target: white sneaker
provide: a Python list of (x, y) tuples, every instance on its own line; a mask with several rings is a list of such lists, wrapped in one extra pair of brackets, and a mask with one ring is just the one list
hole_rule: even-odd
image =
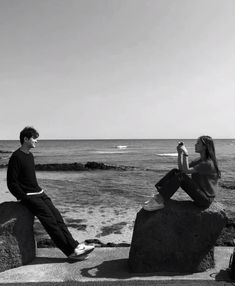
[(154, 197), (157, 195), (153, 194), (152, 194), (151, 198), (143, 203), (145, 204), (143, 205), (146, 205), (150, 203), (150, 201), (151, 201), (156, 198)]
[(87, 245), (83, 243), (80, 244), (75, 248), (73, 253), (70, 256), (69, 254), (69, 258), (76, 259), (82, 258), (82, 256), (85, 256), (94, 250), (94, 245)]
[(152, 197), (147, 203), (143, 205), (143, 209), (147, 211), (153, 211), (158, 210), (164, 208), (164, 203), (159, 201), (156, 201), (155, 197)]

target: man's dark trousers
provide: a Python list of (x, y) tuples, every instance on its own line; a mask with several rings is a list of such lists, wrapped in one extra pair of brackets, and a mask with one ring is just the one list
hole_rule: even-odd
[(63, 218), (57, 208), (53, 204), (50, 198), (44, 193), (43, 194), (27, 196), (27, 199), (23, 200), (22, 202), (39, 220), (57, 247), (67, 256), (73, 253), (74, 249), (77, 247), (78, 243), (72, 236), (64, 222)]

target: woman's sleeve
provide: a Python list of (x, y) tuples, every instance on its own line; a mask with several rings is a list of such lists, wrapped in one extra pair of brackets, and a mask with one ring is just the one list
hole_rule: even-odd
[(209, 175), (213, 173), (213, 169), (211, 163), (209, 162), (202, 162), (198, 164), (199, 165), (194, 166), (195, 171), (200, 174), (203, 175)]
[(189, 167), (191, 168), (197, 165), (199, 161), (199, 159), (196, 159), (194, 160), (189, 163)]

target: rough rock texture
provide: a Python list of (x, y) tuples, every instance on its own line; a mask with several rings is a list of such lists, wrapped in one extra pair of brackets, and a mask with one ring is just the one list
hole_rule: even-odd
[(190, 201), (175, 201), (171, 200), (163, 209), (152, 212), (148, 212), (142, 209), (138, 212), (135, 223), (130, 251), (128, 264), (131, 272), (140, 273), (163, 272), (176, 272), (180, 273), (195, 272), (201, 272), (214, 267), (214, 246), (217, 239), (226, 223), (227, 218), (223, 209), (219, 203), (214, 203), (207, 209), (202, 209), (196, 206)]
[(13, 233), (13, 229), (16, 221), (16, 219), (12, 219), (1, 225), (0, 232), (0, 272), (4, 271), (8, 269), (14, 268), (22, 265), (22, 261), (19, 246), (16, 239), (11, 233)]
[(235, 218), (228, 218), (226, 225), (222, 231), (222, 232), (218, 239), (217, 238), (216, 246), (235, 246), (235, 240), (234, 242), (235, 234)]
[(33, 228), (34, 216), (29, 212), (27, 208), (20, 203), (16, 202), (5, 202), (0, 205), (0, 271), (2, 271), (29, 263), (35, 258), (36, 250), (36, 246), (34, 237)]

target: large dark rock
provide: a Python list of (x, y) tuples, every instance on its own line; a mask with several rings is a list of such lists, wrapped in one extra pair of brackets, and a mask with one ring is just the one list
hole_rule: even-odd
[(8, 269), (14, 268), (22, 265), (21, 253), (20, 252), (19, 246), (15, 237), (12, 235), (16, 219), (13, 219), (8, 221), (0, 227), (0, 272), (4, 271)]
[(195, 272), (201, 272), (214, 267), (214, 246), (217, 239), (226, 223), (227, 218), (221, 205), (213, 202), (209, 209), (202, 209), (196, 206), (190, 201), (175, 201), (171, 200), (163, 209), (152, 212), (149, 212), (142, 209), (138, 212), (135, 223), (131, 246), (129, 256), (129, 267), (131, 272), (140, 273), (163, 272), (176, 272), (180, 273)]
[(217, 238), (216, 246), (235, 246), (235, 240), (234, 242), (235, 234), (235, 217), (231, 218), (232, 217), (228, 218), (226, 225), (223, 229), (218, 239)]
[(34, 236), (33, 227), (34, 217), (28, 209), (19, 202), (5, 202), (0, 205), (0, 271), (2, 271), (29, 263), (35, 258), (36, 250), (36, 246)]

